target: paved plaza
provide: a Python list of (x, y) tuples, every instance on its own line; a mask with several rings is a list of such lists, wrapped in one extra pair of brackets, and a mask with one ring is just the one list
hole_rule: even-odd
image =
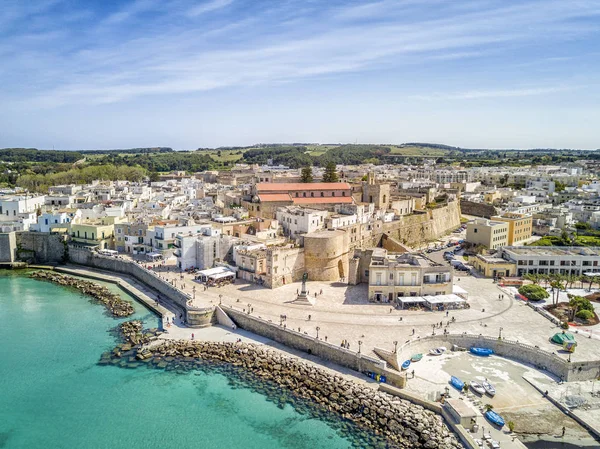
[[(505, 338), (538, 347), (568, 359), (559, 346), (550, 343), (549, 338), (560, 329), (521, 301), (514, 299), (510, 291), (502, 289), (490, 279), (479, 278), (469, 275), (455, 274), (454, 283), (468, 292), (469, 309), (451, 310), (447, 313), (418, 310), (399, 310), (388, 304), (376, 304), (367, 302), (367, 284), (353, 286), (340, 282), (307, 282), (307, 290), (316, 303), (312, 306), (292, 303), (301, 287), (301, 282), (289, 284), (276, 289), (270, 289), (237, 279), (235, 283), (218, 287), (206, 288), (189, 273), (179, 273), (171, 261), (164, 264), (154, 266), (160, 275), (193, 296), (192, 304), (199, 307), (222, 303), (261, 318), (316, 337), (319, 327), (319, 337), (333, 343), (349, 342), (351, 350), (358, 350), (358, 341), (362, 342), (361, 351), (366, 354), (373, 355), (373, 348), (393, 349), (395, 340), (401, 345), (410, 340), (443, 332), (464, 333)], [(595, 335), (579, 333), (577, 337), (578, 349), (572, 356), (573, 361), (595, 360), (600, 358), (600, 346)]]

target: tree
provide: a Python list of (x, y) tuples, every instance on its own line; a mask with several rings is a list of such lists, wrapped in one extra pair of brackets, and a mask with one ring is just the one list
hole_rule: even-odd
[(328, 162), (325, 168), (325, 172), (323, 176), (323, 182), (338, 182), (338, 175), (336, 169), (336, 165), (334, 162), (330, 161), (331, 162)]
[(148, 176), (150, 182), (158, 182), (160, 179), (159, 173), (154, 171), (152, 172), (150, 172)]
[(556, 305), (558, 303), (560, 291), (565, 288), (563, 284), (560, 280), (556, 279), (550, 281), (550, 286), (552, 290), (552, 303)]
[(493, 405), (488, 403), (489, 404), (485, 404), (484, 408), (486, 412), (489, 411), (493, 410)]
[(311, 166), (307, 166), (302, 168), (301, 173), (301, 177), (300, 181), (303, 183), (312, 183), (313, 181), (313, 177), (312, 168)]
[(540, 275), (536, 273), (528, 273), (526, 274), (522, 275), (523, 279), (531, 281), (533, 284), (537, 285), (540, 283), (541, 279)]
[(531, 284), (529, 285), (525, 285), (521, 286), (518, 290), (519, 293), (524, 296), (528, 299), (534, 301), (539, 301), (547, 298), (551, 295), (543, 288), (538, 285)]
[(566, 187), (566, 184), (560, 181), (555, 181), (555, 191), (558, 192), (564, 191)]
[(515, 424), (513, 421), (508, 421), (508, 423), (507, 424), (510, 432), (514, 432)]

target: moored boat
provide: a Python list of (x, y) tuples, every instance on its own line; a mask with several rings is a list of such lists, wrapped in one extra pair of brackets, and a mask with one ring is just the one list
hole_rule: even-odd
[(451, 376), (451, 380), (450, 381), (451, 385), (457, 389), (457, 390), (462, 391), (463, 387), (464, 387), (465, 383), (458, 378), (454, 376)]
[(447, 349), (444, 347), (437, 347), (439, 348), (434, 348), (429, 351), (429, 354), (435, 356), (439, 356), (443, 354)]
[(504, 419), (497, 413), (492, 410), (488, 410), (484, 415), (488, 421), (500, 427), (504, 427), (505, 423)]
[(406, 370), (410, 366), (411, 362), (410, 360), (407, 360), (403, 362), (401, 366), (402, 370)]
[(487, 380), (481, 383), (486, 393), (491, 396), (494, 396), (496, 393), (495, 387), (489, 382)]
[(485, 394), (485, 390), (481, 384), (475, 381), (472, 381), (470, 384), (470, 388), (475, 392), (478, 394), (483, 395)]
[(487, 357), (493, 354), (493, 350), (485, 348), (474, 347), (470, 347), (470, 352), (475, 355)]
[(419, 353), (411, 356), (410, 360), (412, 361), (410, 362), (417, 362), (421, 360), (423, 356), (423, 354)]

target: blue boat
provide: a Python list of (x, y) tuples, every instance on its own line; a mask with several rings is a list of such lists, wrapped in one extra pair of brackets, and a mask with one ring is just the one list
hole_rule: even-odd
[(407, 370), (411, 363), (411, 360), (407, 360), (403, 362), (401, 366), (402, 370)]
[(491, 355), (493, 354), (493, 350), (485, 348), (471, 347), (470, 352), (475, 355), (486, 357)]
[(505, 423), (504, 419), (498, 414), (492, 410), (488, 410), (485, 414), (486, 419), (492, 423), (500, 427), (504, 427)]
[(458, 378), (454, 376), (451, 376), (451, 380), (450, 381), (451, 385), (457, 389), (457, 390), (462, 391), (463, 387), (464, 387), (465, 383)]

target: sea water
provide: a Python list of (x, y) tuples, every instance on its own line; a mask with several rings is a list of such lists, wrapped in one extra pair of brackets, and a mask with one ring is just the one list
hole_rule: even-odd
[[(96, 448), (100, 449), (131, 448), (258, 448), (262, 449), (297, 448), (350, 448), (352, 443), (323, 421), (297, 411), (290, 405), (279, 407), (264, 396), (247, 388), (232, 388), (225, 376), (216, 372), (194, 372), (183, 375), (144, 367), (135, 370), (96, 365), (102, 352), (112, 349), (117, 342), (115, 328), (121, 320), (109, 316), (102, 305), (92, 303), (89, 298), (71, 289), (4, 271), (0, 276), (0, 449)], [(132, 318), (142, 319), (147, 327), (158, 327), (158, 318), (112, 284), (109, 288), (134, 304), (136, 312)]]

